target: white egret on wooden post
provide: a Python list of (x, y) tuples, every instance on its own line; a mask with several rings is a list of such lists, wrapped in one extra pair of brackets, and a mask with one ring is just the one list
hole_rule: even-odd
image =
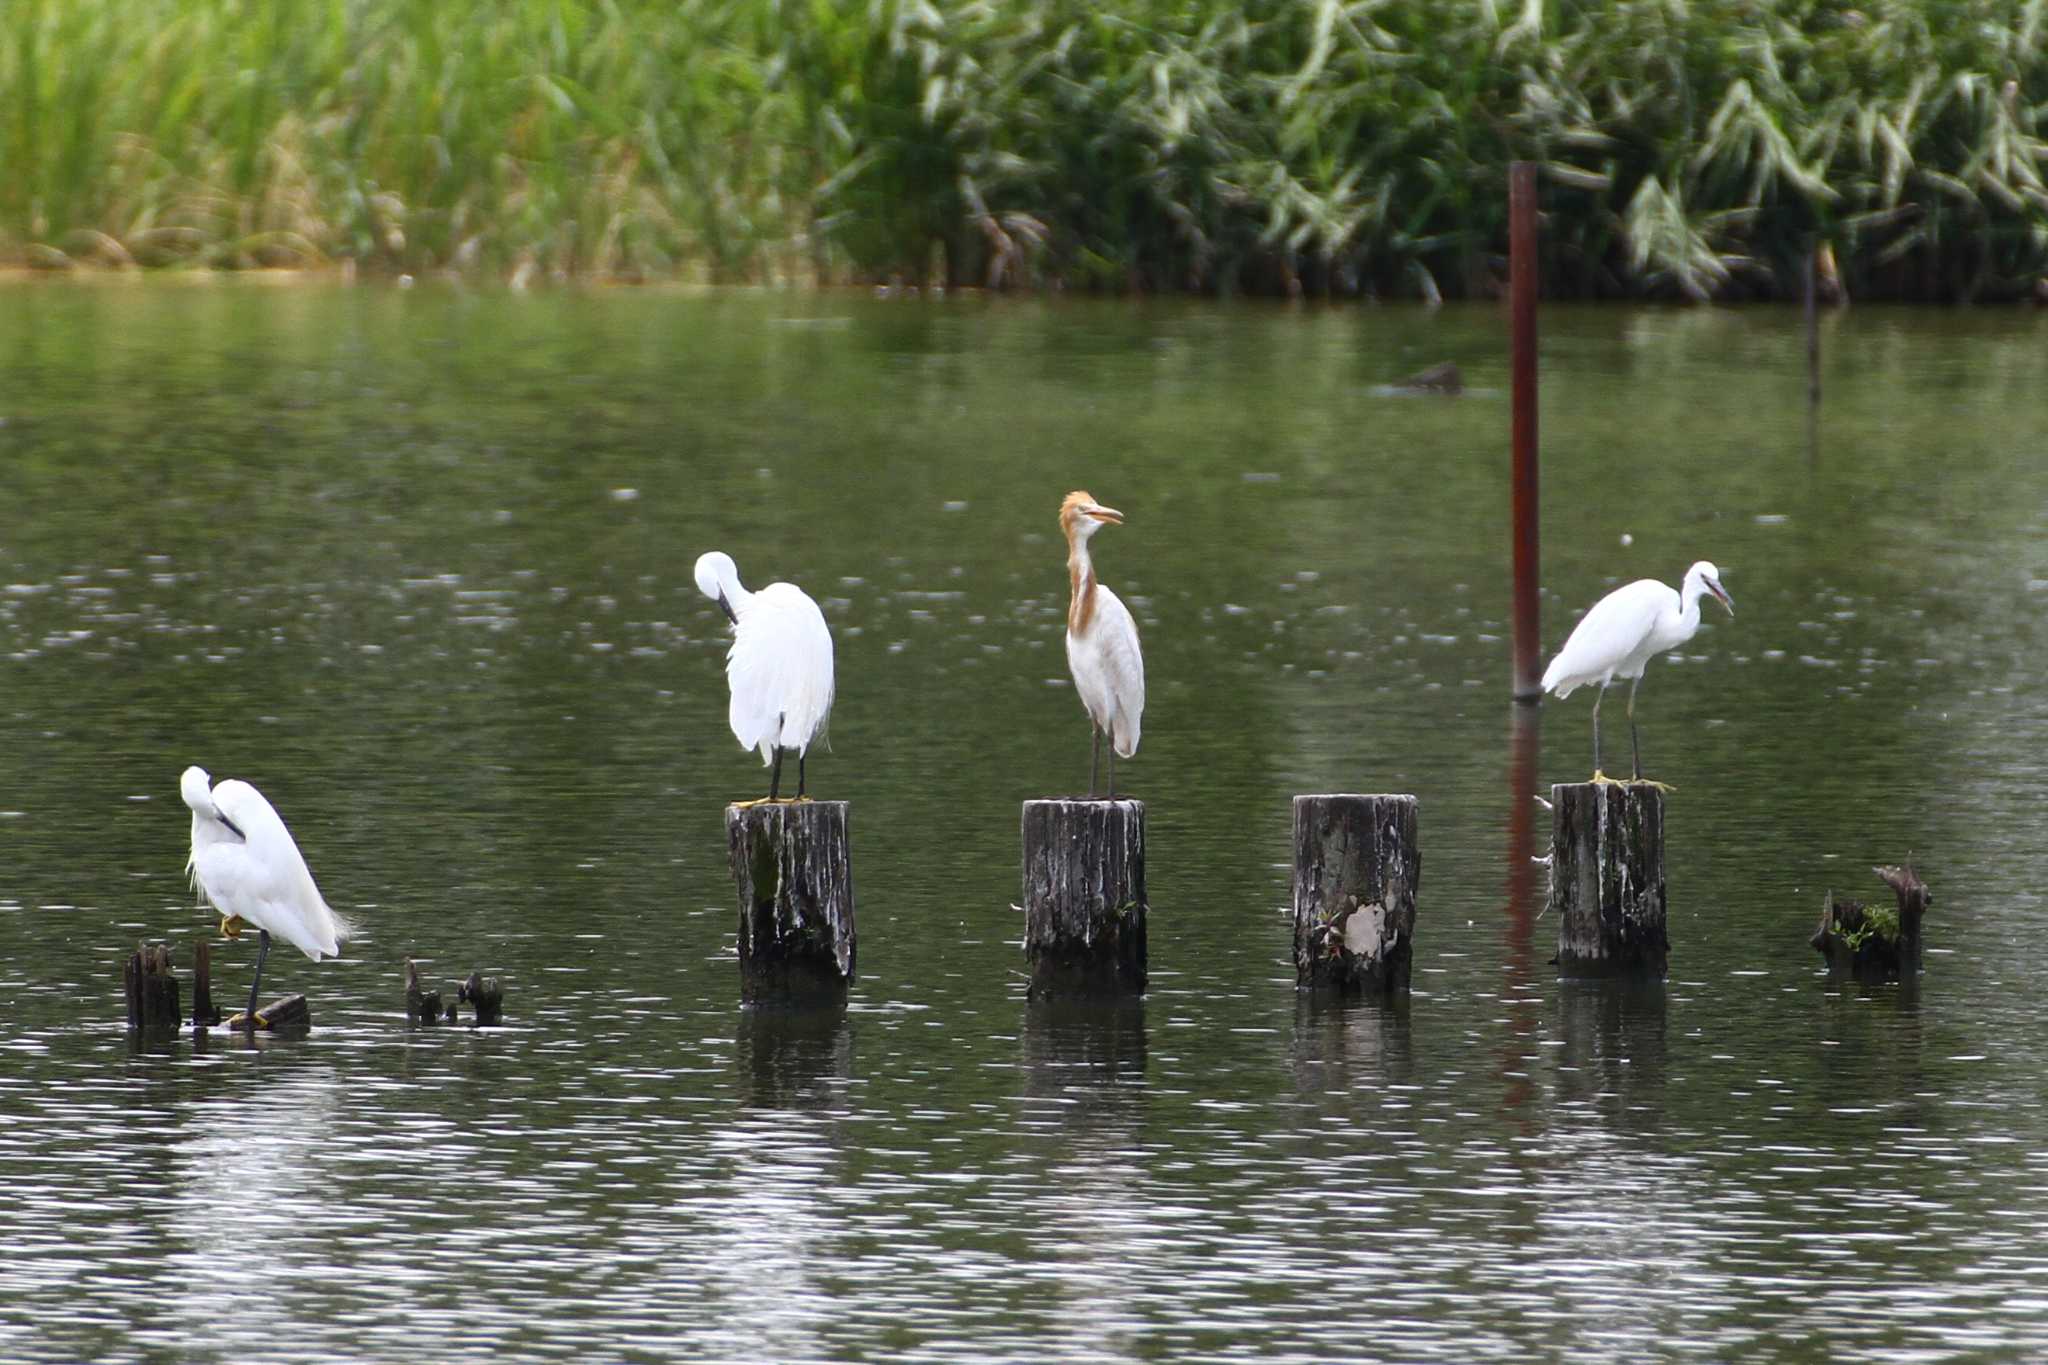
[(1135, 621), (1115, 593), (1098, 583), (1088, 549), (1089, 538), (1104, 524), (1122, 524), (1122, 513), (1097, 503), (1087, 491), (1070, 492), (1061, 505), (1060, 520), (1069, 545), (1068, 564), (1071, 592), (1065, 639), (1070, 670), (1092, 726), (1090, 796), (1094, 795), (1102, 738), (1110, 739), (1108, 797), (1114, 798), (1114, 758), (1133, 756), (1138, 748), (1145, 690), (1143, 660)]
[(822, 613), (814, 599), (793, 584), (778, 581), (752, 593), (741, 585), (734, 561), (724, 552), (713, 551), (702, 554), (695, 564), (695, 582), (705, 596), (717, 602), (735, 630), (727, 658), (730, 728), (744, 748), (759, 750), (771, 772), (770, 801), (780, 800), (779, 783), (784, 749), (796, 750), (799, 766), (798, 800), (806, 800), (804, 759), (809, 745), (824, 729), (834, 696), (833, 644)]
[(191, 849), (186, 868), (195, 889), (220, 912), (222, 934), (236, 938), (249, 924), (258, 928), (260, 947), (243, 1024), (250, 1030), (268, 1025), (256, 1011), (261, 977), (273, 932), (316, 961), (339, 954), (340, 943), (354, 935), (352, 926), (325, 903), (288, 828), (267, 799), (249, 783), (232, 779), (213, 784), (206, 769), (190, 765), (181, 775), (181, 796), (192, 812)]
[(1615, 677), (1632, 681), (1628, 702), (1634, 779), (1641, 780), (1640, 758), (1633, 712), (1636, 691), (1650, 657), (1691, 640), (1700, 625), (1700, 598), (1709, 592), (1733, 614), (1733, 602), (1719, 581), (1719, 571), (1713, 563), (1702, 560), (1690, 566), (1678, 591), (1654, 579), (1641, 579), (1618, 588), (1601, 599), (1582, 618), (1542, 676), (1542, 688), (1564, 699), (1579, 686), (1597, 683), (1601, 689), (1593, 708), (1595, 782), (1609, 781), (1601, 770), (1599, 708), (1605, 689)]

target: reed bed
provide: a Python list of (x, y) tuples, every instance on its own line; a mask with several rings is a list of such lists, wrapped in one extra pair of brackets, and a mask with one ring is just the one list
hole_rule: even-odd
[(2048, 288), (2048, 0), (1620, 0), (1616, 3), (1473, 0), (1136, 0), (1110, 8), (1074, 0), (254, 0), (15, 0), (0, 12), (0, 257), (28, 265), (321, 266), (551, 278), (921, 282), (1004, 287), (1445, 297), (1488, 293), (1502, 276), (1506, 165), (1519, 157), (1544, 164), (1546, 287), (1555, 297), (1788, 297), (1812, 246), (1825, 246), (1851, 294), (1919, 300), (2010, 299)]

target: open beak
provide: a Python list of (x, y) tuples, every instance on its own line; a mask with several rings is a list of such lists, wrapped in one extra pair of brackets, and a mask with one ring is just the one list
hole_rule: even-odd
[(721, 591), (718, 596), (717, 603), (724, 615), (731, 624), (737, 625), (737, 617), (725, 594)]
[(1123, 521), (1123, 514), (1118, 510), (1104, 506), (1091, 504), (1083, 510), (1088, 515), (1100, 522), (1120, 525)]
[(1706, 580), (1706, 585), (1709, 590), (1724, 606), (1732, 617), (1734, 613), (1734, 608), (1732, 600), (1720, 583), (1716, 580), (1710, 578)]

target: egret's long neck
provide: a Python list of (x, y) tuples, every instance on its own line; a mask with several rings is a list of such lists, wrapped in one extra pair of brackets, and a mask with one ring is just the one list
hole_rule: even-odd
[(744, 588), (736, 574), (720, 580), (719, 587), (729, 605), (735, 619), (746, 614), (755, 594)]
[(1701, 617), (1700, 600), (1706, 590), (1702, 579), (1689, 576), (1682, 584), (1676, 626), (1680, 640), (1689, 639), (1697, 630)]
[(1069, 531), (1070, 550), (1068, 561), (1071, 593), (1068, 620), (1068, 633), (1078, 636), (1085, 634), (1094, 614), (1096, 604), (1097, 584), (1088, 551), (1086, 535)]

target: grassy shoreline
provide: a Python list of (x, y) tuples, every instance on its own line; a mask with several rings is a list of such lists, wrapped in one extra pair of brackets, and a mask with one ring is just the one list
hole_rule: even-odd
[(1520, 5), (1444, 0), (1357, 4), (1139, 0), (1110, 14), (1076, 0), (880, 0), (842, 7), (819, 0), (314, 0), (288, 7), (224, 0), (18, 0), (0, 19), (0, 265), (338, 268), (486, 276), (758, 283), (905, 280), (1002, 287), (1455, 298), (1494, 290), (1505, 240), (1505, 166), (1523, 156), (1544, 163), (1546, 292), (1569, 298), (1791, 298), (1809, 242), (1826, 245), (1853, 297), (1945, 302), (2035, 297), (2048, 283), (2048, 0), (1847, 4), (1780, 0)]

